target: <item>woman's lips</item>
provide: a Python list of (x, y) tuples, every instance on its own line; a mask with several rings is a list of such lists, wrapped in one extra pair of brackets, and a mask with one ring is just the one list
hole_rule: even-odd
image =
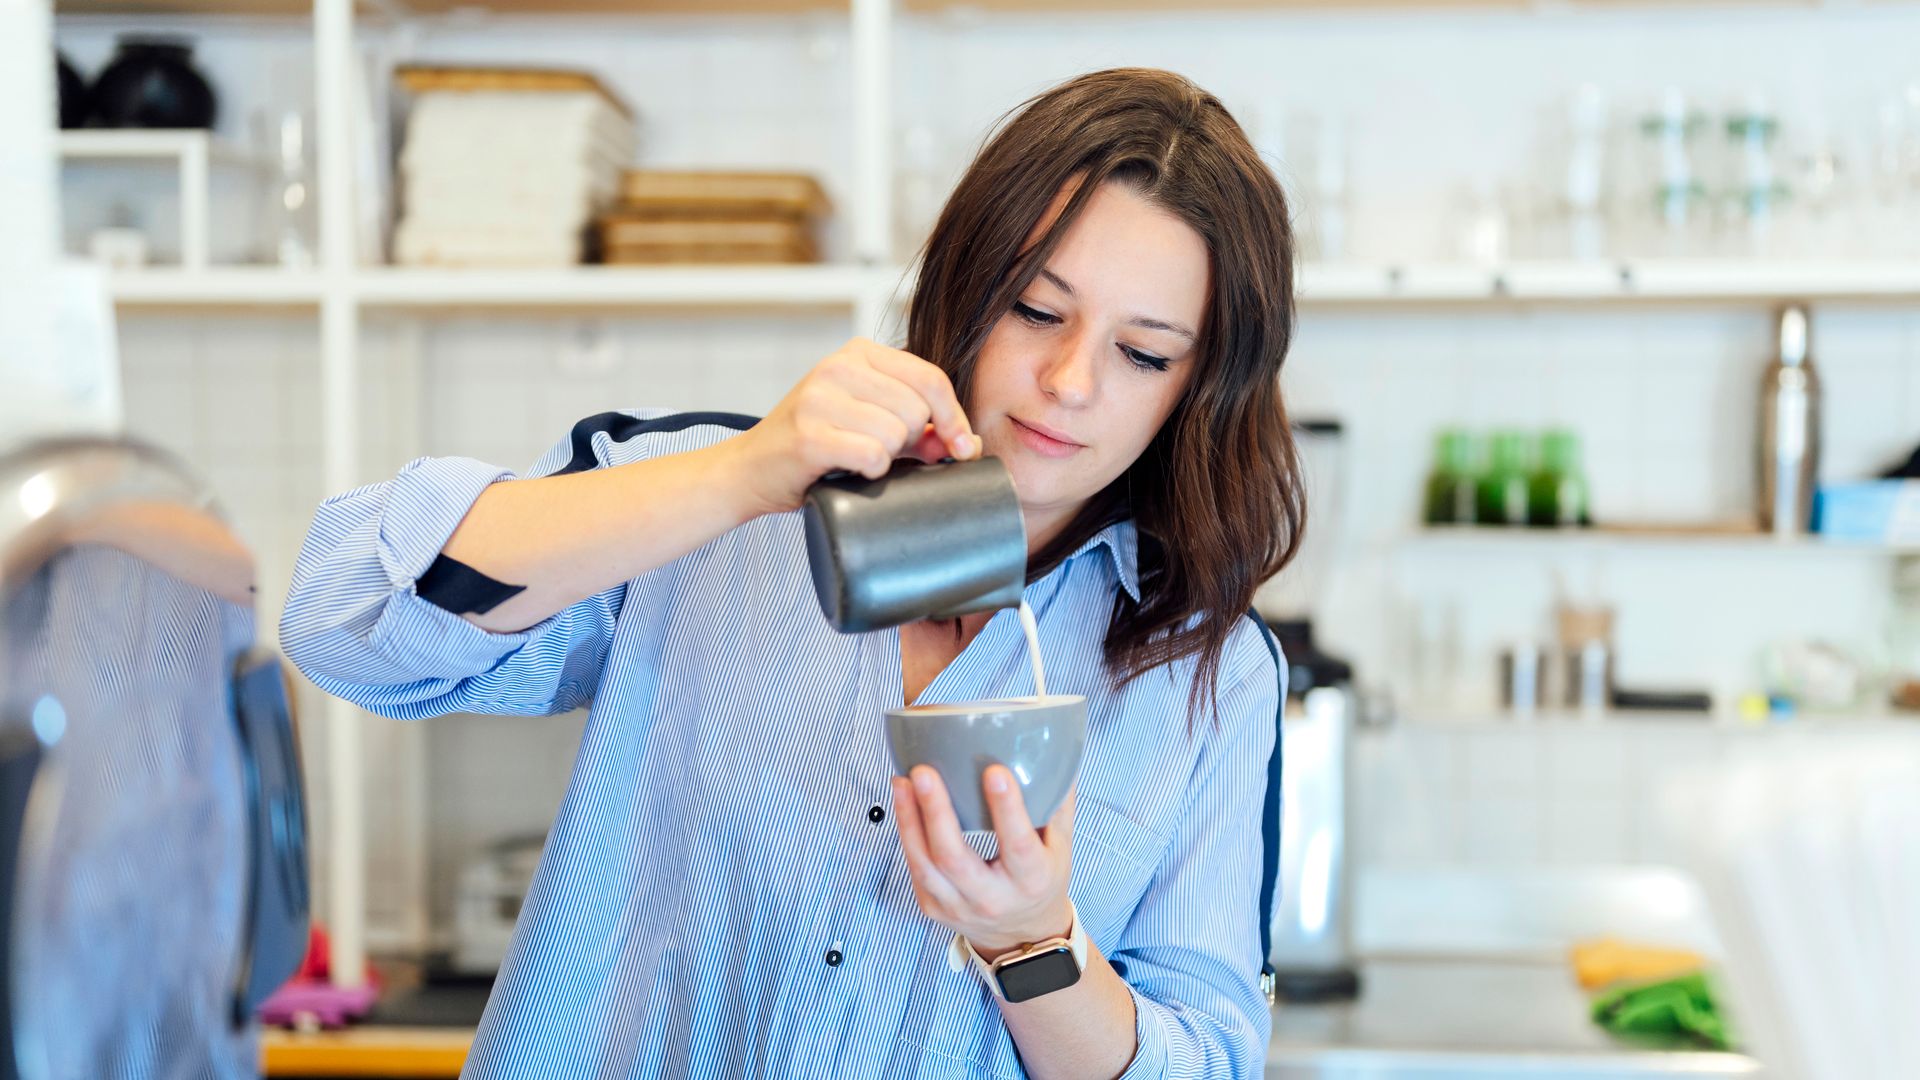
[(1085, 447), (1061, 436), (1022, 422), (1008, 416), (1022, 444), (1036, 453), (1049, 458), (1065, 458)]

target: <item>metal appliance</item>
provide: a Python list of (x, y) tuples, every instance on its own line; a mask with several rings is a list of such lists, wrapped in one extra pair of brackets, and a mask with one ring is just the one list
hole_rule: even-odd
[(1256, 598), (1259, 611), (1277, 638), (1287, 665), (1288, 689), (1282, 720), (1278, 895), (1272, 911), (1269, 955), (1275, 996), (1292, 1002), (1354, 997), (1361, 987), (1351, 941), (1352, 884), (1348, 829), (1350, 817), (1352, 741), (1358, 712), (1351, 665), (1323, 651), (1314, 638), (1314, 617), (1322, 605), (1342, 525), (1342, 444), (1345, 430), (1337, 419), (1297, 421), (1294, 432), (1307, 490), (1309, 526), (1294, 562)]
[(251, 559), (183, 467), (159, 451), (119, 439), (75, 438), (35, 442), (0, 456), (0, 916), (0, 1080), (64, 1080), (83, 1076), (251, 1076), (258, 1068), (253, 1009), (297, 968), (308, 938), (308, 882), (302, 785), (286, 685), (278, 659), (254, 649)]

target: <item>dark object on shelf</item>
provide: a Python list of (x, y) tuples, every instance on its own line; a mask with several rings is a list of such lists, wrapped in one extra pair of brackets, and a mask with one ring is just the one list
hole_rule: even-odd
[(192, 43), (182, 38), (132, 35), (120, 37), (116, 56), (96, 79), (89, 95), (92, 119), (101, 126), (113, 128), (155, 128), (176, 129), (211, 128), (217, 115), (217, 99), (210, 85), (192, 64)]
[(369, 1011), (364, 1019), (365, 1023), (412, 1027), (477, 1027), (491, 990), (492, 980), (488, 977), (466, 982), (429, 982), (421, 986), (384, 995)]
[(1905, 679), (1896, 685), (1890, 699), (1895, 708), (1903, 710), (1920, 712), (1920, 679)]
[(1881, 479), (1920, 479), (1920, 445), (1916, 447), (1904, 462), (1894, 466), (1881, 474)]
[(64, 130), (76, 129), (84, 125), (87, 115), (88, 99), (85, 81), (63, 54), (56, 52), (59, 127)]
[(1361, 979), (1357, 971), (1349, 968), (1327, 971), (1280, 971), (1275, 973), (1275, 994), (1280, 1000), (1294, 1004), (1303, 1004), (1338, 1001), (1350, 1001), (1358, 998), (1361, 990)]
[(1711, 695), (1700, 691), (1662, 691), (1632, 690), (1616, 688), (1611, 695), (1612, 706), (1618, 710), (1657, 711), (1681, 711), (1704, 712), (1711, 710)]
[(1288, 665), (1288, 697), (1302, 700), (1308, 692), (1317, 687), (1350, 684), (1354, 675), (1350, 662), (1319, 650), (1314, 638), (1311, 621), (1306, 619), (1268, 620), (1268, 625), (1277, 640)]

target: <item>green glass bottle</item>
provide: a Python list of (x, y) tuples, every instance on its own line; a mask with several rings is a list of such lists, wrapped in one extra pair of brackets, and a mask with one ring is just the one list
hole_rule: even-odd
[(1427, 479), (1423, 509), (1423, 521), (1430, 526), (1470, 525), (1476, 522), (1476, 486), (1474, 445), (1472, 437), (1466, 432), (1458, 429), (1444, 429), (1436, 436), (1433, 467)]
[(1589, 491), (1582, 464), (1579, 437), (1565, 428), (1547, 431), (1542, 440), (1540, 464), (1529, 480), (1528, 516), (1530, 524), (1540, 527), (1578, 527), (1590, 525)]
[(1528, 522), (1529, 482), (1532, 460), (1532, 440), (1522, 432), (1503, 430), (1494, 433), (1491, 439), (1489, 465), (1478, 484), (1477, 519), (1481, 525), (1523, 526)]

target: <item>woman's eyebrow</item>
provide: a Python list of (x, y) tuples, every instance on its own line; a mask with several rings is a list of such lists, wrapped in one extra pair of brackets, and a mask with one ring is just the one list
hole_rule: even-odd
[[(1184, 338), (1191, 342), (1196, 340), (1196, 334), (1184, 326), (1144, 315), (1133, 315), (1128, 320), (1128, 324), (1146, 329), (1169, 332)], [(1070, 297), (1077, 295), (1071, 284), (1050, 269), (1042, 268), (1038, 274)]]

